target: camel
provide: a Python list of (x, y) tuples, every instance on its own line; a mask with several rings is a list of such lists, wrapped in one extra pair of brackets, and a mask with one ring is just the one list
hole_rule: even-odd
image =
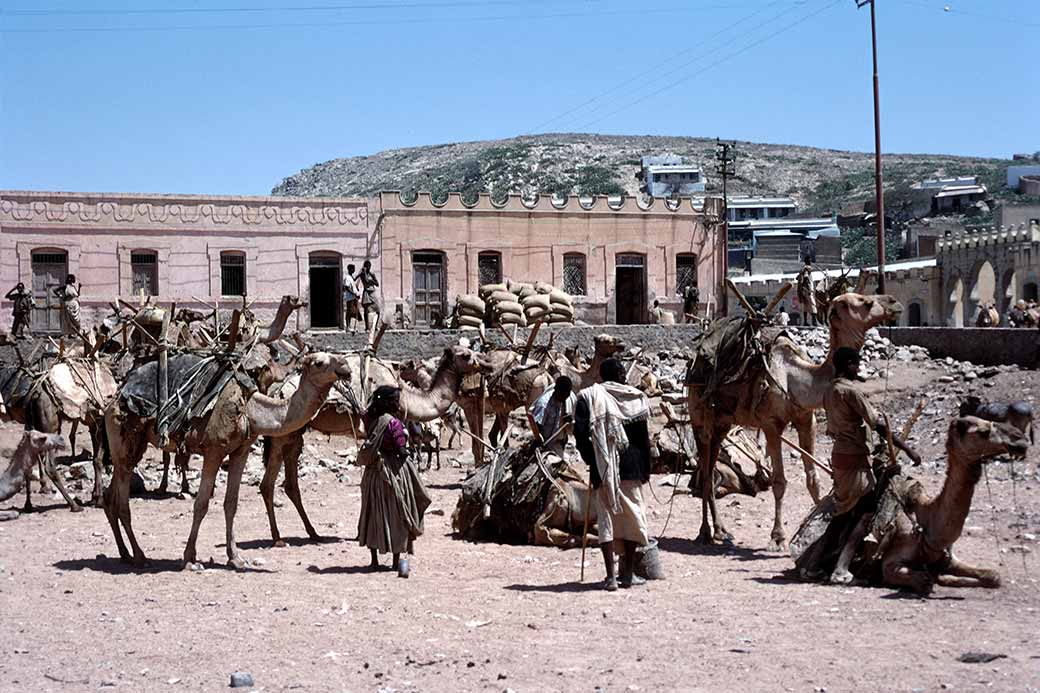
[[(461, 346), (445, 348), (429, 388), (421, 390), (398, 380), (392, 369), (382, 362), (372, 359), (367, 364), (365, 377), (368, 387), (364, 389), (352, 387), (350, 391), (353, 402), (333, 400), (322, 404), (309, 424), (309, 428), (328, 435), (349, 435), (360, 441), (364, 435), (364, 427), (359, 408), (365, 400), (367, 392), (382, 384), (391, 384), (401, 387), (401, 409), (397, 415), (406, 422), (424, 422), (439, 418), (447, 412), (458, 396), (463, 376), (487, 370), (488, 364), (481, 355)], [(265, 473), (259, 489), (267, 510), (274, 547), (285, 547), (278, 528), (274, 510), (274, 487), (284, 459), (285, 465), (284, 490), (299, 514), (309, 538), (317, 540), (319, 536), (310, 521), (303, 506), (298, 483), (299, 458), (303, 448), (303, 428), (284, 435), (267, 437), (264, 442)], [(360, 355), (353, 354), (343, 357), (356, 373), (361, 363)]]
[(28, 495), (28, 490), (33, 462), (44, 455), (50, 455), (66, 448), (65, 441), (61, 434), (49, 433), (44, 433), (32, 430), (26, 430), (12, 456), (11, 463), (7, 469), (0, 475), (0, 501), (7, 500), (16, 494), (24, 484), (27, 491), (26, 505), (32, 508)]
[[(534, 362), (523, 364), (519, 355), (511, 349), (496, 349), (486, 354), (493, 364), (493, 375), (488, 378), (487, 401), (495, 416), (488, 440), (492, 446), (497, 446), (499, 436), (505, 432), (510, 413), (520, 407), (530, 407), (539, 396), (552, 386), (556, 375), (566, 375), (572, 379), (574, 393), (579, 392), (597, 381), (600, 364), (606, 359), (622, 351), (625, 346), (620, 339), (608, 334), (601, 334), (594, 337), (594, 353), (592, 361), (586, 369), (581, 370), (573, 366), (573, 362), (564, 355), (549, 355), (549, 364)], [(470, 406), (465, 409), (470, 430), (479, 437), (483, 430), (483, 423), (475, 413), (474, 407)], [(482, 458), (481, 444), (474, 440), (474, 459), (479, 462)]]
[[(716, 366), (702, 361), (703, 355), (691, 362), (688, 374), (688, 409), (698, 442), (702, 508), (702, 521), (698, 540), (705, 543), (732, 540), (718, 516), (714, 489), (715, 472), (722, 440), (734, 425), (761, 429), (765, 435), (767, 453), (771, 459), (775, 513), (768, 551), (783, 551), (787, 540), (782, 520), (782, 507), (786, 486), (780, 436), (790, 423), (798, 432), (799, 445), (812, 456), (815, 446), (815, 409), (821, 407), (834, 376), (833, 355), (840, 346), (862, 348), (867, 330), (897, 318), (902, 310), (901, 304), (889, 295), (864, 295), (848, 293), (833, 298), (829, 312), (830, 351), (822, 364), (810, 363), (803, 349), (784, 333), (770, 330), (763, 336), (759, 327), (752, 324), (753, 339), (772, 340), (771, 348), (764, 357), (741, 362), (742, 373), (732, 382), (723, 382), (705, 400), (705, 379), (715, 371)], [(820, 501), (819, 482), (813, 459), (802, 454), (807, 485), (814, 502)], [(744, 330), (749, 324), (739, 325), (733, 320), (717, 321), (705, 339), (728, 327), (732, 337), (735, 326)], [(722, 369), (738, 365), (721, 361), (716, 367)], [(733, 358), (748, 359), (747, 353)]]
[[(67, 421), (73, 425), (70, 436), (73, 446), (77, 427), (81, 424), (87, 427), (92, 441), (94, 480), (91, 502), (97, 504), (101, 499), (103, 452), (102, 439), (103, 411), (116, 394), (117, 386), (111, 369), (99, 359), (71, 358), (64, 359), (53, 365), (43, 375), (34, 375), (22, 367), (0, 369), (0, 387), (10, 399), (6, 403), (7, 415), (14, 420), (42, 433), (61, 433), (62, 423)], [(79, 511), (79, 503), (65, 488), (60, 474), (56, 471), (52, 451), (43, 457), (44, 470), (74, 512)], [(26, 512), (32, 510), (27, 488)]]
[[(185, 568), (196, 569), (196, 545), (199, 528), (208, 508), (218, 471), (225, 458), (229, 458), (227, 484), (224, 503), (227, 553), (230, 566), (243, 570), (248, 564), (240, 556), (234, 536), (234, 520), (243, 470), (252, 443), (260, 436), (283, 436), (303, 428), (320, 408), (336, 380), (351, 378), (345, 357), (317, 352), (302, 358), (300, 383), (290, 399), (278, 399), (249, 390), (233, 376), (221, 387), (209, 409), (190, 420), (179, 430), (170, 431), (165, 447), (160, 447), (155, 408), (150, 415), (134, 413), (122, 394), (106, 409), (105, 422), (114, 468), (113, 478), (104, 495), (104, 507), (122, 559), (131, 559), (120, 530), (121, 524), (133, 551), (132, 561), (142, 563), (145, 557), (132, 530), (129, 497), (130, 476), (149, 443), (170, 452), (200, 453), (204, 458), (200, 487), (195, 500), (192, 525), (183, 556)], [(144, 370), (138, 378), (150, 379), (150, 373)], [(197, 359), (191, 355), (174, 358)], [(135, 380), (132, 372), (127, 383)]]
[(991, 327), (998, 327), (1000, 323), (1000, 314), (992, 304), (981, 304), (979, 308), (975, 326), (984, 328)]
[(888, 536), (880, 537), (882, 580), (884, 584), (928, 594), (935, 583), (946, 586), (978, 586), (990, 588), (1000, 587), (1000, 579), (995, 570), (965, 564), (953, 554), (953, 545), (961, 535), (970, 507), (975, 487), (981, 477), (983, 464), (996, 455), (1024, 456), (1028, 448), (1028, 441), (1021, 431), (1009, 424), (996, 423), (973, 417), (961, 417), (950, 423), (947, 441), (947, 472), (942, 489), (938, 495), (930, 499), (925, 496), (919, 485), (913, 484)]

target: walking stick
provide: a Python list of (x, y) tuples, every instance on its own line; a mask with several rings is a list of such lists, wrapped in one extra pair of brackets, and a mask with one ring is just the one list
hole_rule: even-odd
[(584, 582), (586, 552), (588, 543), (588, 535), (590, 519), (591, 501), (593, 490), (590, 477), (586, 502), (583, 531), (580, 576), (579, 582)]

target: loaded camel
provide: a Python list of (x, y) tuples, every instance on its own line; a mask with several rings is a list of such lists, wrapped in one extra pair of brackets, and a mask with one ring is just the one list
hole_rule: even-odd
[[(329, 435), (348, 435), (360, 440), (365, 434), (360, 408), (371, 390), (384, 383), (401, 388), (399, 417), (406, 422), (423, 422), (440, 418), (448, 411), (458, 396), (463, 376), (484, 371), (489, 367), (481, 355), (461, 346), (454, 346), (444, 350), (429, 387), (422, 390), (399, 381), (390, 367), (375, 359), (368, 359), (365, 378), (368, 388), (350, 387), (352, 401), (334, 400), (322, 403), (313, 419), (307, 423), (310, 429)], [(277, 526), (274, 508), (274, 488), (284, 459), (285, 465), (284, 489), (300, 516), (309, 537), (314, 540), (319, 538), (304, 509), (298, 483), (299, 460), (303, 447), (303, 427), (285, 434), (267, 436), (264, 441), (265, 473), (259, 489), (267, 510), (274, 547), (285, 546)], [(342, 357), (355, 373), (360, 369), (361, 355), (354, 354)]]
[(911, 589), (920, 593), (929, 593), (935, 583), (946, 586), (977, 586), (995, 588), (1000, 586), (1000, 577), (995, 570), (967, 565), (953, 554), (953, 545), (960, 537), (983, 466), (993, 456), (1007, 454), (1016, 457), (1024, 456), (1028, 448), (1028, 439), (1011, 424), (996, 423), (973, 417), (961, 417), (950, 423), (947, 441), (947, 471), (942, 490), (933, 498), (926, 497), (918, 484), (913, 484), (908, 498), (902, 500), (903, 512), (898, 512), (889, 535), (880, 538), (882, 578), (885, 585)]
[[(242, 473), (252, 443), (260, 436), (284, 436), (303, 428), (324, 403), (336, 380), (351, 378), (346, 358), (334, 354), (312, 353), (302, 359), (299, 386), (289, 399), (277, 399), (252, 391), (232, 376), (217, 392), (210, 408), (170, 433), (163, 451), (201, 454), (204, 459), (200, 487), (194, 505), (192, 526), (184, 552), (185, 567), (196, 568), (196, 543), (200, 525), (208, 509), (217, 474), (225, 458), (229, 459), (227, 484), (224, 503), (227, 553), (230, 565), (240, 570), (248, 564), (240, 557), (234, 536), (234, 522)], [(104, 507), (122, 559), (130, 559), (120, 528), (125, 531), (137, 563), (143, 562), (145, 557), (132, 530), (129, 497), (130, 476), (149, 443), (161, 447), (154, 406), (150, 415), (133, 413), (122, 392), (105, 411), (105, 422), (114, 468), (113, 478), (104, 495)], [(155, 373), (143, 368), (129, 374), (127, 384), (137, 379), (148, 381), (154, 387)], [(190, 354), (171, 358), (171, 371), (175, 358), (198, 359)]]
[[(772, 462), (772, 486), (775, 503), (774, 521), (768, 551), (782, 551), (787, 543), (782, 520), (782, 507), (786, 486), (780, 437), (788, 425), (793, 425), (798, 433), (799, 445), (810, 455), (802, 455), (809, 492), (816, 504), (820, 501), (819, 481), (812, 457), (815, 446), (815, 409), (823, 405), (824, 397), (834, 378), (833, 355), (839, 347), (862, 348), (867, 330), (899, 317), (902, 305), (890, 295), (865, 295), (847, 293), (832, 299), (828, 315), (830, 341), (828, 355), (822, 364), (811, 363), (802, 348), (782, 332), (760, 329), (759, 325), (736, 323), (740, 318), (717, 321), (703, 339), (707, 340), (720, 329), (732, 337), (737, 329), (750, 330), (752, 334), (741, 333), (740, 339), (769, 342), (768, 352), (741, 365), (744, 370), (731, 382), (723, 382), (706, 398), (706, 379), (715, 372), (714, 354), (698, 356), (691, 362), (687, 377), (689, 387), (687, 401), (690, 419), (698, 439), (702, 508), (702, 521), (698, 540), (707, 543), (731, 540), (718, 515), (714, 490), (715, 473), (722, 441), (734, 425), (761, 429), (765, 435), (767, 452)], [(764, 315), (747, 306), (750, 321), (762, 321), (783, 295), (784, 290), (774, 298)], [(735, 365), (719, 362), (720, 369)]]
[[(51, 366), (44, 373), (34, 374), (22, 366), (0, 368), (0, 390), (3, 394), (7, 416), (29, 429), (44, 433), (60, 434), (63, 422), (72, 423), (71, 437), (74, 442), (76, 428), (81, 424), (87, 427), (92, 441), (94, 480), (91, 502), (98, 505), (101, 496), (104, 449), (102, 442), (103, 410), (116, 394), (117, 386), (111, 370), (104, 362), (95, 358), (65, 358)], [(81, 509), (78, 502), (66, 489), (61, 475), (55, 467), (53, 449), (41, 457), (44, 471), (57, 488), (74, 513)], [(25, 511), (32, 511), (31, 498), (27, 487)]]

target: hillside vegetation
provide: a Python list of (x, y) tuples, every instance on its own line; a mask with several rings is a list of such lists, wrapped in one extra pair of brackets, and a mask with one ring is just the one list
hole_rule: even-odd
[[(389, 150), (368, 156), (339, 158), (315, 165), (283, 180), (272, 192), (277, 195), (313, 197), (328, 196), (364, 196), (386, 190), (429, 191), (439, 196), (453, 190), (464, 194), (522, 192), (581, 194), (638, 194), (641, 183), (636, 177), (641, 155), (674, 153), (706, 168), (709, 192), (719, 190), (721, 182), (713, 171), (715, 140), (709, 138), (580, 134), (545, 134), (501, 140), (457, 143)], [(799, 146), (738, 142), (737, 177), (731, 181), (731, 193), (792, 195), (804, 211), (822, 213), (836, 211), (849, 204), (873, 198), (873, 154)], [(924, 154), (885, 154), (885, 189), (898, 197), (919, 179), (938, 176), (977, 175), (995, 196), (1015, 195), (1004, 187), (1007, 160)]]

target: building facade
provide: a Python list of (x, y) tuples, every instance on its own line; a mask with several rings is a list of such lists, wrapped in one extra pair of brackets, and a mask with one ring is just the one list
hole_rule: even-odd
[[(32, 321), (34, 332), (60, 332), (59, 307), (51, 291), (73, 273), (82, 285), (81, 300), (84, 324), (88, 327), (107, 315), (118, 298), (133, 302), (150, 295), (159, 301), (199, 309), (218, 303), (230, 309), (248, 303), (261, 319), (271, 319), (282, 295), (297, 295), (309, 302), (290, 322), (291, 329), (336, 328), (342, 325), (340, 281), (347, 264), (370, 258), (379, 262), (366, 200), (353, 198), (302, 199), (298, 198), (0, 191), (0, 285), (4, 293), (20, 281), (33, 290), (37, 305)], [(0, 305), (0, 329), (11, 328), (11, 303)]]
[(703, 170), (697, 165), (686, 163), (681, 157), (674, 155), (659, 155), (657, 156), (644, 156), (641, 160), (641, 172), (648, 195), (658, 198), (685, 196), (704, 192), (706, 188), (706, 180)]
[(476, 293), (481, 285), (509, 279), (520, 281), (544, 281), (564, 289), (575, 297), (577, 318), (590, 323), (647, 323), (650, 304), (657, 298), (666, 309), (678, 310), (680, 289), (691, 283), (699, 287), (703, 308), (714, 305), (718, 261), (713, 226), (706, 223), (705, 214), (692, 208), (691, 199), (642, 201), (632, 198), (523, 198), (514, 194), (498, 201), (483, 193), (470, 204), (454, 193), (441, 203), (422, 192), (410, 203), (395, 192), (384, 192), (378, 197), (378, 239), (381, 261), (384, 314), (406, 314), (413, 325), (427, 325), (450, 312), (457, 295)]

